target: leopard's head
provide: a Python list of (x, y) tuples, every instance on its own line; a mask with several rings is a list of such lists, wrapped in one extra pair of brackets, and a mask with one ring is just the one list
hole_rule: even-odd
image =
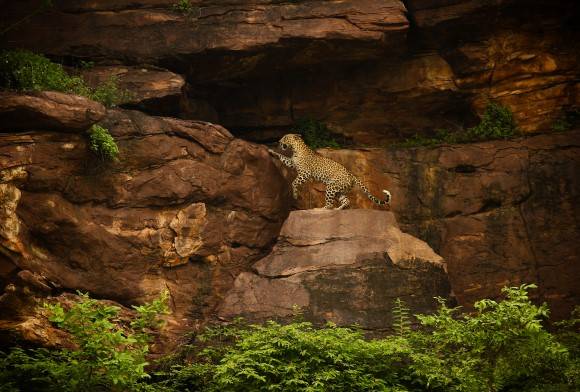
[(304, 145), (304, 141), (303, 141), (301, 136), (297, 134), (287, 134), (280, 139), (279, 143), (280, 149), (285, 150), (289, 148), (293, 151), (295, 151), (299, 146)]

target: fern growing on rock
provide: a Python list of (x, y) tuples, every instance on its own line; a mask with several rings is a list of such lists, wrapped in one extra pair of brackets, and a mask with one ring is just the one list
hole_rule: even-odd
[(411, 321), (409, 312), (410, 310), (406, 305), (406, 303), (399, 298), (396, 298), (394, 302), (392, 311), (393, 321), (393, 329), (396, 335), (400, 337), (404, 337), (411, 332)]
[(119, 153), (118, 147), (114, 139), (107, 129), (99, 125), (95, 124), (91, 126), (89, 133), (89, 146), (90, 150), (103, 160), (113, 161), (116, 160)]

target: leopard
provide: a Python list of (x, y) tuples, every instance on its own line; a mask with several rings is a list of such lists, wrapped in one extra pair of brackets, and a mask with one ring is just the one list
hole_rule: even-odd
[(299, 134), (286, 134), (279, 141), (280, 150), (289, 150), (293, 154), (289, 157), (268, 148), (269, 153), (280, 160), (284, 165), (297, 171), (297, 175), (291, 184), (293, 198), (298, 200), (299, 187), (307, 181), (314, 180), (326, 184), (324, 209), (333, 209), (337, 200), (339, 205), (336, 209), (341, 210), (349, 207), (350, 201), (347, 195), (356, 184), (362, 190), (371, 201), (377, 205), (391, 205), (391, 193), (387, 190), (383, 189), (384, 199), (380, 199), (374, 196), (364, 184), (343, 165), (327, 157), (322, 156), (307, 145)]

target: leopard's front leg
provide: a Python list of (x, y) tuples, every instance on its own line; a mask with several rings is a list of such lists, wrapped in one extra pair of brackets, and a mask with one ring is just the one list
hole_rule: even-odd
[(270, 149), (268, 149), (268, 152), (272, 155), (276, 157), (285, 165), (290, 168), (294, 167), (294, 164), (291, 158), (285, 156), (277, 152)]
[(299, 171), (297, 177), (293, 180), (292, 185), (292, 191), (294, 199), (298, 199), (298, 187), (307, 181), (310, 176), (309, 176), (308, 172), (303, 171)]

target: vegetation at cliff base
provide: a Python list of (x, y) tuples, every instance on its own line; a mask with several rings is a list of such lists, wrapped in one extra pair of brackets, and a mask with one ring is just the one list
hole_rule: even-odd
[[(533, 284), (503, 289), (505, 299), (501, 301), (487, 299), (477, 302), (474, 314), (460, 314), (458, 309), (450, 307), (440, 298), (438, 311), (431, 315), (417, 315), (421, 327), (412, 330), (408, 310), (402, 300), (395, 303), (394, 326), (395, 334), (382, 339), (365, 339), (362, 331), (328, 324), (319, 330), (310, 323), (299, 321), (284, 326), (272, 321), (263, 325), (210, 329), (210, 336), (200, 335), (196, 342), (201, 348), (187, 361), (174, 366), (160, 385), (175, 391), (436, 391), (498, 392), (503, 391), (574, 391), (580, 387), (578, 349), (559, 337), (545, 330), (542, 323), (549, 313), (547, 307), (534, 305), (527, 295)], [(579, 335), (570, 331), (568, 339), (572, 336)]]
[(428, 146), (443, 144), (467, 143), (481, 141), (501, 139), (508, 139), (517, 136), (520, 132), (514, 119), (513, 114), (509, 108), (493, 101), (489, 101), (485, 109), (479, 124), (466, 130), (454, 132), (444, 129), (437, 129), (433, 137), (428, 137), (420, 135), (415, 135), (398, 144), (403, 147)]
[(129, 326), (119, 327), (117, 308), (102, 305), (84, 295), (81, 302), (68, 311), (56, 306), (50, 306), (52, 321), (73, 336), (78, 350), (15, 349), (0, 358), (0, 391), (157, 391), (161, 392), (194, 391), (222, 392), (243, 391), (306, 391), (471, 392), (571, 392), (580, 389), (580, 319), (577, 311), (571, 319), (557, 324), (557, 332), (549, 333), (543, 325), (548, 314), (547, 305), (534, 305), (527, 294), (534, 285), (503, 288), (504, 300), (486, 299), (476, 302), (472, 313), (463, 314), (440, 298), (438, 310), (433, 314), (416, 316), (419, 325), (414, 326), (407, 307), (401, 299), (394, 302), (393, 335), (378, 339), (367, 339), (361, 330), (328, 324), (320, 329), (300, 319), (286, 325), (271, 321), (261, 325), (247, 325), (239, 320), (229, 325), (209, 327), (156, 366), (157, 370), (145, 371), (147, 346), (151, 339), (150, 328), (158, 328), (158, 315), (166, 311), (166, 295), (151, 304), (136, 308), (138, 316)]
[(147, 304), (133, 307), (136, 315), (132, 321), (124, 324), (120, 319), (120, 308), (104, 304), (91, 298), (86, 294), (78, 293), (81, 299), (69, 309), (65, 309), (58, 303), (45, 305), (52, 323), (69, 334), (77, 349), (58, 349), (50, 350), (42, 348), (30, 349), (15, 348), (0, 357), (0, 391), (52, 391), (56, 392), (121, 391), (142, 391), (155, 390), (144, 381), (150, 378), (144, 367), (149, 364), (146, 359), (153, 331), (163, 325), (159, 316), (168, 313), (168, 292), (163, 292), (159, 298)]
[(125, 90), (119, 88), (117, 79), (112, 78), (95, 88), (89, 87), (81, 77), (69, 75), (60, 64), (54, 63), (44, 56), (25, 50), (0, 51), (0, 87), (22, 91), (56, 91), (84, 96), (101, 103), (108, 107), (114, 106), (129, 98), (130, 94)]
[(89, 146), (90, 150), (103, 160), (113, 161), (116, 160), (119, 153), (118, 147), (113, 137), (106, 128), (96, 124), (91, 126), (88, 132), (89, 140)]
[(306, 144), (313, 149), (328, 147), (333, 148), (341, 148), (340, 144), (335, 140), (326, 124), (317, 120), (309, 119), (304, 119), (297, 121), (292, 130), (292, 132), (302, 135), (303, 138)]

